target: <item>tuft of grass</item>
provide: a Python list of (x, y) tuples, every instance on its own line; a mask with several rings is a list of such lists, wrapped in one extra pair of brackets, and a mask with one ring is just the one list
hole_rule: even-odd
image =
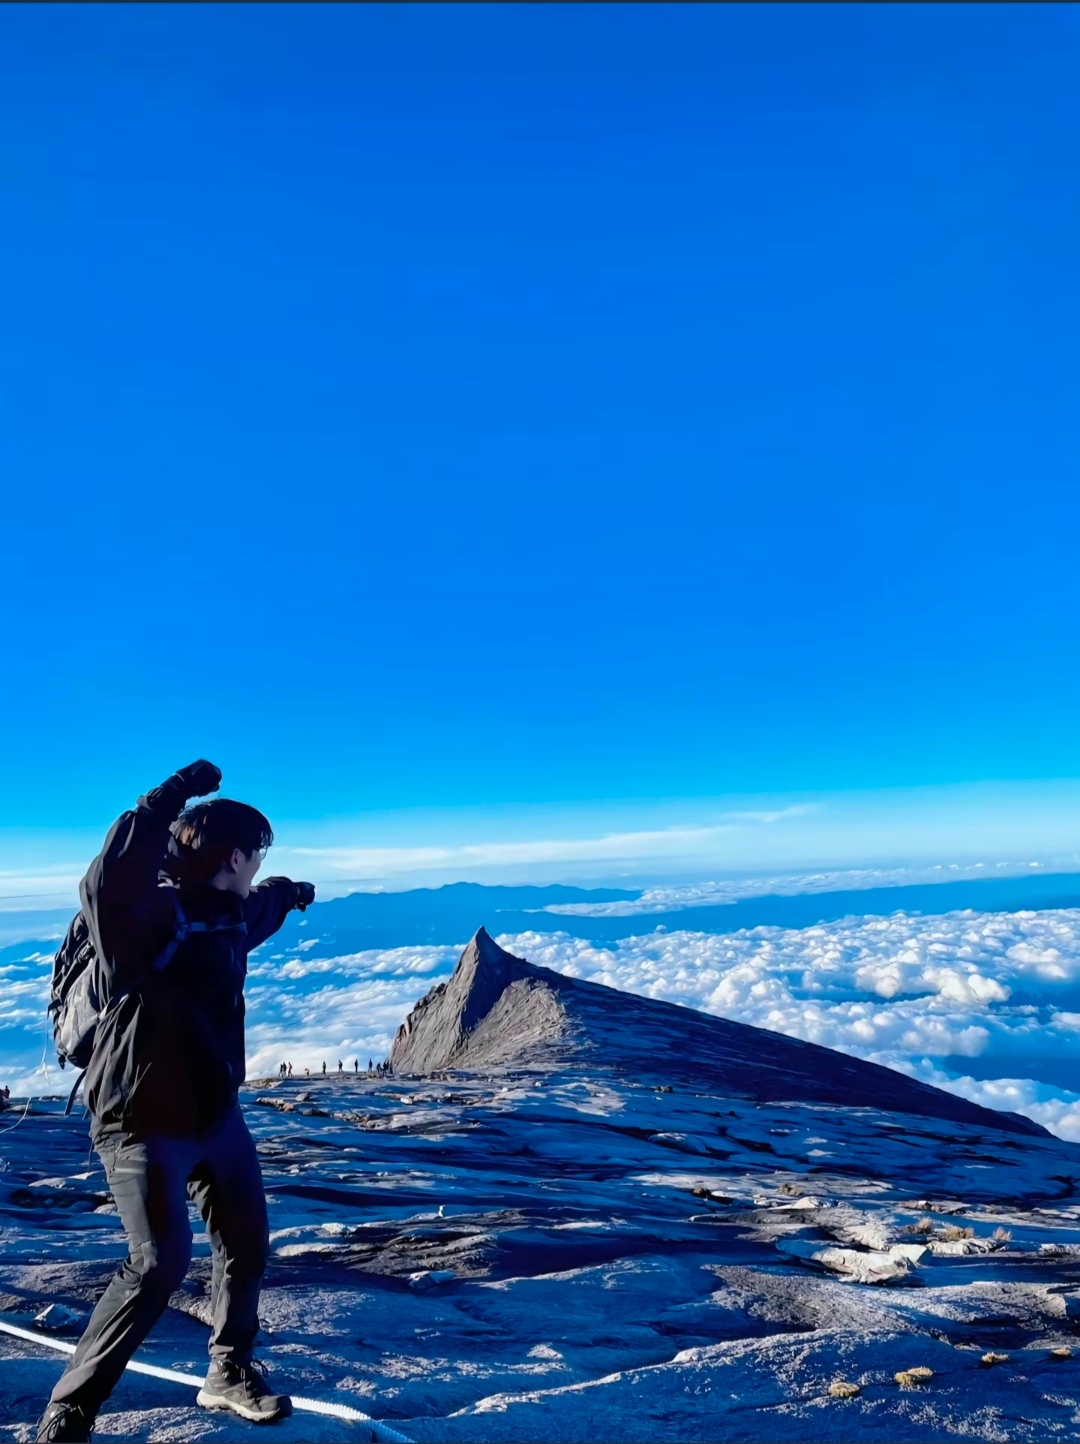
[(828, 1392), (832, 1397), (842, 1399), (849, 1399), (857, 1396), (861, 1391), (861, 1387), (853, 1382), (838, 1380), (831, 1383), (828, 1387)]
[(980, 1365), (984, 1367), (991, 1367), (1009, 1362), (1009, 1354), (992, 1351), (988, 1351), (981, 1356)]
[(1049, 1350), (1049, 1358), (1056, 1360), (1067, 1360), (1073, 1357), (1072, 1349), (1068, 1346), (1057, 1346)]
[(929, 1381), (933, 1376), (934, 1371), (926, 1366), (916, 1366), (907, 1370), (898, 1371), (894, 1376), (895, 1382), (902, 1388), (910, 1388), (919, 1386)]
[(799, 1191), (795, 1186), (788, 1182), (784, 1182), (779, 1185), (779, 1193), (786, 1195), (793, 1195)]
[(934, 1222), (932, 1218), (924, 1216), (915, 1223), (903, 1226), (900, 1230), (901, 1233), (915, 1235), (926, 1235), (932, 1232), (934, 1226)]
[(998, 1243), (1005, 1243), (1012, 1240), (1012, 1231), (999, 1226), (995, 1228), (990, 1236), (992, 1241)]
[(949, 1225), (942, 1228), (938, 1236), (944, 1241), (956, 1241), (974, 1237), (974, 1230), (971, 1226)]

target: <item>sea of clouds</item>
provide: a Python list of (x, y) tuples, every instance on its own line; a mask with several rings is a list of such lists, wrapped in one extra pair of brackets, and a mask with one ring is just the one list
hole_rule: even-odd
[[(1080, 1066), (1080, 909), (1004, 913), (957, 912), (935, 916), (856, 917), (802, 929), (762, 927), (722, 935), (664, 929), (601, 946), (557, 932), (538, 931), (498, 937), (505, 948), (536, 963), (579, 977), (779, 1031), (885, 1064), (992, 1107), (1019, 1110), (1061, 1136), (1080, 1142), (1080, 1095), (1069, 1087)], [(386, 1057), (397, 1026), (421, 995), (452, 972), (460, 945), (403, 947), (332, 957), (319, 956), (319, 938), (313, 937), (285, 952), (273, 941), (252, 956), (248, 993), (249, 1072), (254, 1076), (275, 1072), (280, 1061), (291, 1061), (298, 1074)], [(0, 965), (0, 1063), (15, 1093), (44, 1088), (39, 1062), (44, 1053), (54, 1092), (71, 1078), (58, 1073), (42, 1027), (50, 957), (30, 952)]]

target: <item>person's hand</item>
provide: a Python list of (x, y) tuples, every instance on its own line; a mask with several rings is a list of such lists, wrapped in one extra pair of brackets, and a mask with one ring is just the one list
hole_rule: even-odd
[(187, 798), (203, 796), (218, 790), (222, 779), (222, 772), (217, 766), (204, 759), (200, 759), (177, 771), (176, 775), (184, 784)]
[(294, 907), (303, 912), (315, 899), (315, 886), (308, 882), (296, 882), (297, 897)]

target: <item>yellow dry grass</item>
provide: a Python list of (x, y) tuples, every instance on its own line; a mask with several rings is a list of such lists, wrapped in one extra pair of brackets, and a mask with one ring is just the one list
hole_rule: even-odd
[(831, 1383), (828, 1388), (829, 1394), (833, 1397), (841, 1399), (848, 1399), (857, 1396), (861, 1391), (860, 1386), (848, 1381), (838, 1380)]

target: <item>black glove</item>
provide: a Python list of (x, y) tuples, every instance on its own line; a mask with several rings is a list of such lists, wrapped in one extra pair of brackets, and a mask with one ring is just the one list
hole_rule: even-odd
[(293, 907), (303, 912), (315, 899), (315, 886), (308, 882), (296, 882), (295, 886), (297, 890), (297, 897)]
[(222, 779), (222, 774), (219, 768), (205, 759), (201, 759), (181, 769), (175, 774), (185, 788), (185, 799), (203, 796), (218, 790)]

